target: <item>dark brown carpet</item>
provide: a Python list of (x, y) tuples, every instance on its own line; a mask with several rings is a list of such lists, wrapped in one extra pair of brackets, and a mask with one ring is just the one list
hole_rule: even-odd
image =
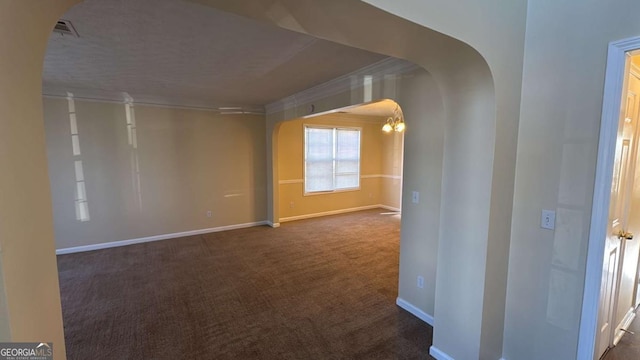
[(432, 328), (396, 306), (400, 220), (396, 217), (382, 214), (383, 209), (282, 224), (282, 228), (257, 227), (75, 254), (58, 256), (58, 262), (68, 359), (425, 359), (430, 359), (428, 352), (432, 337)]

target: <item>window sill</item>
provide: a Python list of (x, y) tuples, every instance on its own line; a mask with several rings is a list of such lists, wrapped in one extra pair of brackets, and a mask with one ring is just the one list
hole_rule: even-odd
[(335, 190), (322, 191), (312, 192), (305, 192), (304, 191), (303, 196), (310, 196), (323, 195), (348, 192), (360, 191), (362, 189), (359, 187), (356, 188), (341, 189)]

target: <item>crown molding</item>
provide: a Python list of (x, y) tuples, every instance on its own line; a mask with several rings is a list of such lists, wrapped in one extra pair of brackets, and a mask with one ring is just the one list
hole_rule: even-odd
[[(354, 79), (359, 79), (365, 75), (372, 76), (374, 80), (384, 78), (385, 75), (399, 75), (419, 69), (420, 67), (408, 61), (396, 58), (389, 57), (380, 61), (336, 78), (329, 81), (289, 96), (280, 100), (267, 104), (265, 107), (267, 115), (283, 111), (286, 109), (293, 108), (299, 105), (313, 102), (327, 97), (334, 94), (348, 91), (354, 88), (353, 83)], [(361, 82), (358, 87), (362, 86)]]

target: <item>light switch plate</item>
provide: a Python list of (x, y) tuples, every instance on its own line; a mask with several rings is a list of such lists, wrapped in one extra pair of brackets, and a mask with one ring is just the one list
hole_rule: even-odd
[(417, 203), (415, 204), (419, 203), (419, 192), (417, 191), (413, 191), (412, 194), (412, 203)]
[(556, 214), (555, 211), (542, 209), (541, 220), (541, 224), (540, 226), (545, 229), (554, 230), (555, 228), (555, 218)]

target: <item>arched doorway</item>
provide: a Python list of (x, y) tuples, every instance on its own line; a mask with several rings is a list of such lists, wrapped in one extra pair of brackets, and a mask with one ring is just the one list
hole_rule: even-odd
[[(510, 154), (512, 142), (496, 145), (496, 128), (509, 117), (503, 114), (497, 117), (492, 76), (486, 63), (478, 53), (462, 43), (434, 32), (419, 40), (441, 46), (443, 40), (449, 39), (455, 46), (448, 43), (438, 51), (440, 60), (429, 58), (418, 59), (425, 54), (414, 53), (409, 55), (431, 72), (442, 90), (447, 117), (443, 174), (446, 184), (443, 190), (443, 202), (439, 222), (442, 228), (452, 227), (461, 222), (465, 224), (456, 238), (438, 249), (439, 257), (454, 263), (467, 263), (465, 269), (453, 269), (438, 261), (439, 288), (436, 297), (436, 344), (456, 357), (475, 357), (473, 346), (451, 349), (451, 337), (454, 333), (465, 344), (480, 341), (480, 332), (494, 333), (501, 338), (502, 331), (493, 331), (500, 321), (487, 322), (481, 314), (504, 308), (504, 300), (498, 294), (494, 310), (482, 305), (487, 287), (504, 289), (508, 248), (509, 223), (504, 221), (510, 211), (512, 183), (507, 173), (500, 184), (493, 183), (498, 172), (494, 167), (494, 155), (500, 157)], [(19, 125), (12, 134), (16, 139), (33, 139), (33, 132), (41, 131), (41, 108), (39, 102), (39, 78), (9, 79), (5, 84), (7, 92), (12, 94), (6, 104), (24, 104), (21, 111), (8, 111), (6, 115), (27, 120)], [(32, 37), (34, 48), (15, 55), (22, 59), (36, 59), (34, 63), (27, 61), (24, 65), (12, 59), (2, 64), (14, 68), (18, 74), (39, 74), (39, 66), (44, 55), (44, 46), (50, 27), (68, 4), (50, 5), (33, 16), (30, 5), (24, 5), (24, 17), (31, 16), (33, 23), (25, 22), (20, 26), (43, 30)], [(9, 156), (5, 158), (16, 176), (15, 182), (7, 185), (18, 185), (30, 178), (42, 179), (39, 183), (28, 184), (34, 197), (27, 197), (25, 204), (37, 205), (47, 201), (46, 170), (33, 170), (44, 163), (44, 155), (41, 148), (32, 154), (33, 160), (30, 166), (15, 165)], [(61, 336), (54, 295), (53, 305), (33, 304), (38, 308), (54, 308), (50, 328), (41, 332)], [(50, 211), (46, 208), (35, 217), (39, 223), (48, 224), (42, 227), (42, 238), (52, 239), (50, 225)], [(26, 228), (34, 216), (25, 210), (35, 206), (26, 206), (24, 211), (15, 213), (15, 229)], [(8, 280), (6, 284), (8, 303), (14, 303), (27, 294), (14, 289), (15, 280)], [(42, 258), (51, 271), (55, 266), (52, 246), (42, 247)], [(13, 259), (26, 259), (29, 243), (24, 243), (18, 250), (10, 247), (8, 252)], [(403, 20), (380, 13), (375, 18), (382, 21), (386, 15), (391, 27), (395, 21), (405, 22), (411, 33), (416, 26)], [(5, 273), (21, 273), (15, 261), (4, 262)], [(457, 329), (455, 320), (459, 317), (465, 318), (474, 330)], [(485, 254), (494, 246), (500, 251), (491, 253), (491, 262), (485, 258), (472, 261), (479, 252)], [(20, 319), (33, 316), (12, 308), (12, 318)], [(491, 189), (507, 184), (507, 195), (496, 195)], [(392, 46), (380, 52), (399, 56), (402, 51)], [(455, 286), (446, 284), (446, 278), (459, 277), (462, 281)], [(16, 230), (17, 237), (36, 238), (34, 234)], [(267, 131), (273, 130), (278, 115), (268, 120)], [(494, 350), (494, 341), (483, 337), (483, 341)], [(377, 43), (360, 44), (371, 49), (381, 46)], [(493, 276), (488, 285), (486, 276), (490, 271)], [(395, 44), (392, 38), (379, 44)], [(463, 288), (468, 296), (460, 296)], [(12, 326), (12, 334), (20, 334)], [(30, 111), (24, 112), (25, 107), (33, 107)], [(268, 138), (267, 150), (272, 148)], [(42, 273), (35, 271), (33, 278)], [(463, 310), (457, 314), (453, 309)]]

